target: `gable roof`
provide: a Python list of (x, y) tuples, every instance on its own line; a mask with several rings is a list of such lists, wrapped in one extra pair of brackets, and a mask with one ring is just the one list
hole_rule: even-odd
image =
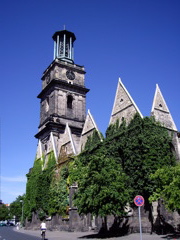
[(66, 125), (65, 131), (63, 135), (63, 137), (62, 146), (70, 143), (73, 153), (74, 154), (75, 154), (76, 156), (77, 152), (73, 139), (71, 132), (71, 130), (67, 122)]
[(80, 152), (84, 147), (88, 137), (92, 135), (95, 129), (98, 132), (99, 136), (99, 137), (102, 141), (101, 135), (95, 122), (93, 117), (90, 112), (90, 110), (88, 110), (88, 111), (84, 125), (81, 136), (80, 145), (80, 149), (81, 147)]
[(84, 126), (82, 131), (82, 135), (83, 135), (92, 130), (96, 129), (98, 132), (98, 129), (93, 117), (90, 112), (90, 111), (89, 109), (85, 120)]
[(139, 115), (143, 118), (142, 114), (129, 93), (123, 84), (120, 78), (119, 77), (115, 98), (111, 115), (109, 124), (111, 124), (115, 123), (118, 118), (120, 123), (122, 122), (122, 119), (125, 119), (128, 124), (135, 114), (135, 113), (139, 113)]
[(156, 84), (156, 88), (153, 102), (152, 106), (151, 115), (154, 116), (156, 121), (158, 121), (165, 127), (172, 130), (177, 131), (177, 129), (170, 112), (162, 94), (158, 85), (159, 84)]

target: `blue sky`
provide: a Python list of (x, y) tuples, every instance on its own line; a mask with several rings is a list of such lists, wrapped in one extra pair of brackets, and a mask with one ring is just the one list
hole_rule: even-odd
[(29, 1), (19, 0), (2, 0), (0, 9), (1, 35), (0, 53), (1, 59), (1, 99), (0, 103), (1, 117), (1, 193), (0, 198), (5, 203), (9, 203), (15, 200), (17, 196), (25, 192), (26, 179), (25, 175), (33, 165), (36, 153), (37, 141), (34, 136), (38, 131), (40, 112), (40, 103), (37, 97), (41, 90), (41, 77), (43, 72), (53, 60), (53, 43), (52, 36), (55, 31), (62, 30), (65, 24), (67, 30), (74, 32), (76, 36), (75, 47), (75, 63), (86, 67), (86, 87), (91, 89), (87, 96), (87, 106), (94, 118), (100, 130), (103, 134), (108, 126), (119, 76), (144, 116), (150, 115), (156, 82), (158, 83), (167, 104), (178, 129), (180, 129), (180, 96), (179, 92), (180, 80), (180, 0), (174, 0), (71, 0), (67, 1), (57, 0), (33, 0)]

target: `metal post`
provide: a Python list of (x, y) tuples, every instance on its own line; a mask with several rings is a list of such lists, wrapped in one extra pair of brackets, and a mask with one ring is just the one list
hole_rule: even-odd
[(57, 39), (56, 48), (56, 57), (59, 57), (60, 55), (59, 50), (60, 52), (59, 46), (60, 42), (59, 44), (59, 35), (57, 35)]
[(23, 200), (20, 200), (20, 201), (22, 204), (22, 211), (21, 222), (21, 226), (23, 226)]
[(56, 46), (56, 41), (54, 41), (54, 58), (53, 59), (57, 58), (56, 57), (56, 51), (57, 47)]
[(65, 54), (66, 50), (65, 52), (66, 48), (66, 34), (64, 34), (64, 44), (63, 53), (63, 57), (65, 57)]
[(139, 219), (140, 233), (140, 240), (142, 240), (142, 233), (141, 220), (141, 213), (140, 209), (141, 207), (139, 205), (138, 209), (139, 215)]
[(69, 54), (69, 58), (72, 59), (72, 37), (70, 37), (70, 47), (69, 52), (70, 50)]
[(24, 202), (22, 200), (22, 225), (23, 227), (24, 216), (23, 218), (24, 212)]

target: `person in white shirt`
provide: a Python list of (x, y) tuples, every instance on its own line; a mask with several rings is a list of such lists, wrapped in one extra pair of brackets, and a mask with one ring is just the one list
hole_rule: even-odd
[(46, 223), (43, 221), (40, 226), (41, 228), (41, 234), (42, 236), (42, 231), (45, 230), (46, 230)]

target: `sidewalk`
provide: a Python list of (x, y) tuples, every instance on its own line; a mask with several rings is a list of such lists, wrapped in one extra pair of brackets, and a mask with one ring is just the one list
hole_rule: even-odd
[[(84, 232), (76, 232), (56, 231), (51, 231), (47, 230), (46, 233), (46, 240), (90, 240), (102, 239), (113, 240), (140, 240), (140, 234), (138, 233), (132, 234), (125, 236), (119, 237), (101, 238), (97, 238), (96, 233), (92, 232), (94, 231)], [(176, 237), (170, 234), (166, 235), (161, 235), (151, 234), (153, 235), (143, 233), (142, 236), (142, 240), (175, 240), (180, 239), (180, 235), (179, 237)], [(37, 236), (35, 237), (40, 237), (40, 231), (36, 230), (26, 230), (22, 228), (17, 232), (24, 233), (30, 235)], [(13, 230), (17, 231), (16, 228)]]

